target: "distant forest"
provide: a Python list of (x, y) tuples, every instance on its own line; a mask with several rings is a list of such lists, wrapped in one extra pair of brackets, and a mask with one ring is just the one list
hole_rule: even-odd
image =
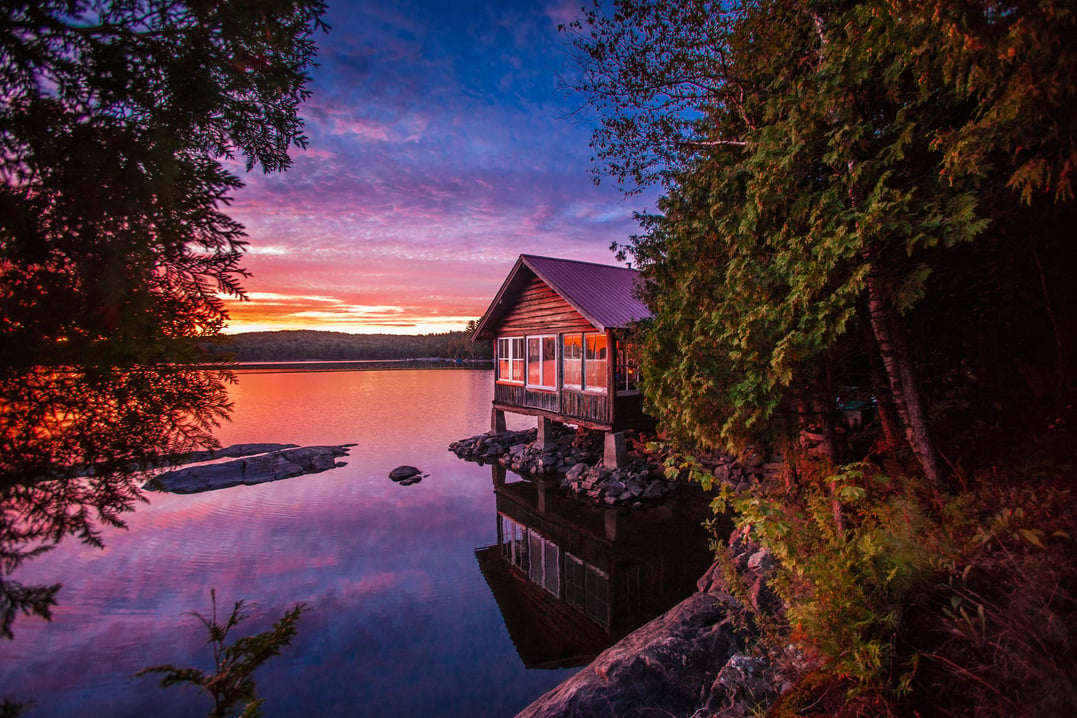
[(491, 342), (470, 342), (469, 332), (461, 331), (419, 335), (359, 334), (306, 330), (255, 332), (222, 336), (219, 342), (204, 346), (207, 353), (214, 356), (230, 356), (241, 362), (266, 361), (305, 361), (412, 359), (421, 358), (492, 359), (493, 347)]

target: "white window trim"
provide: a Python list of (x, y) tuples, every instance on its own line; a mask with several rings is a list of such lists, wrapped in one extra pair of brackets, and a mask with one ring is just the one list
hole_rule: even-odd
[[(584, 346), (583, 333), (577, 332), (573, 332), (562, 335), (561, 342), (561, 359), (560, 363), (562, 376), (562, 384), (564, 388), (576, 391), (582, 391), (585, 377), (584, 362)], [(580, 343), (579, 347), (580, 353), (579, 361), (580, 371), (580, 383), (569, 383), (564, 378), (566, 374), (564, 370), (565, 360), (565, 339), (571, 337), (576, 337), (580, 338)]]
[[(528, 335), (525, 339), (524, 356), (525, 354), (524, 380), (527, 387), (540, 390), (557, 391), (558, 376), (560, 367), (559, 346), (559, 337), (555, 334), (542, 334), (540, 335)], [(549, 339), (553, 340), (555, 356), (553, 358), (553, 364), (554, 370), (551, 384), (539, 383), (541, 384), (532, 384), (530, 380), (530, 361), (529, 342), (534, 339), (539, 341), (540, 352), (541, 357), (544, 340)]]
[[(521, 386), (525, 384), (527, 375), (526, 368), (526, 352), (527, 350), (526, 337), (522, 336), (505, 336), (497, 338), (497, 371), (498, 375), (496, 380), (498, 383)], [(501, 377), (501, 359), (509, 359), (510, 376), (515, 361), (521, 357), (515, 357), (512, 351), (514, 340), (523, 340), (524, 351), (523, 362), (523, 376), (519, 381), (509, 378)], [(505, 341), (509, 347), (508, 356), (502, 356), (501, 351), (502, 341)]]

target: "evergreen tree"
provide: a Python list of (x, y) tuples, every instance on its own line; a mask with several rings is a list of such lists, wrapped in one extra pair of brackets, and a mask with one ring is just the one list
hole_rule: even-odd
[[(695, 26), (677, 30), (684, 14), (661, 3), (631, 0), (616, 3), (612, 15), (595, 10), (572, 26), (574, 45), (586, 68), (579, 86), (604, 115), (603, 128), (594, 136), (600, 157), (622, 158), (613, 175), (663, 179), (660, 215), (644, 218), (644, 233), (629, 246), (650, 282), (645, 293), (657, 317), (647, 335), (645, 390), (653, 410), (683, 436), (704, 444), (742, 445), (758, 438), (775, 439), (788, 428), (781, 419), (798, 410), (815, 415), (826, 430), (841, 365), (872, 358), (881, 370), (875, 390), (893, 404), (896, 423), (887, 434), (905, 439), (926, 475), (937, 480), (941, 472), (927, 416), (920, 355), (910, 342), (909, 317), (923, 309), (932, 275), (971, 245), (999, 237), (1012, 218), (997, 212), (999, 192), (1016, 190), (1026, 202), (1070, 202), (1075, 87), (1049, 67), (1073, 68), (1075, 18), (1062, 6), (1049, 3), (944, 3), (937, 9), (904, 2), (799, 2), (691, 3)], [(669, 125), (671, 115), (692, 133), (675, 138), (676, 156), (637, 152), (637, 145)], [(1026, 117), (1041, 134), (1025, 138)], [(1020, 242), (1009, 242), (1011, 260)]]

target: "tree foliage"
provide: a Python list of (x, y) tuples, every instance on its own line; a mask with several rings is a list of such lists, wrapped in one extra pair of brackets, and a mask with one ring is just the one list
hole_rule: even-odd
[(220, 341), (206, 347), (210, 355), (233, 356), (240, 362), (263, 361), (303, 361), (307, 360), (338, 361), (413, 359), (420, 358), (493, 359), (492, 342), (470, 342), (470, 330), (419, 335), (357, 334), (308, 330), (290, 331), (254, 332), (223, 336)]
[(309, 94), (307, 73), (315, 57), (314, 33), (321, 28), (322, 0), (289, 0), (198, 2), (191, 0), (46, 0), (5, 2), (0, 12), (0, 508), (0, 631), (10, 637), (12, 619), (21, 612), (47, 617), (59, 586), (24, 587), (8, 578), (20, 564), (70, 534), (89, 544), (100, 544), (99, 525), (122, 525), (121, 515), (139, 501), (141, 470), (170, 455), (213, 444), (212, 429), (228, 413), (227, 372), (186, 368), (201, 357), (199, 342), (214, 338), (226, 318), (219, 294), (241, 295), (243, 228), (224, 213), (231, 193), (243, 185), (232, 169), (242, 157), (248, 170), (281, 171), (290, 165), (289, 149), (306, 146), (298, 107)]
[(9, 2), (0, 16), (0, 282), (4, 366), (22, 367), (61, 359), (85, 361), (85, 352), (107, 353), (106, 361), (174, 357), (176, 339), (215, 334), (225, 318), (218, 292), (241, 294), (243, 229), (222, 211), (230, 193), (243, 184), (222, 162), (243, 154), (248, 170), (259, 165), (268, 173), (289, 167), (288, 148), (306, 146), (297, 107), (309, 94), (306, 72), (316, 53), (312, 36), (325, 5), (318, 0), (206, 3), (169, 0)]
[(261, 715), (262, 699), (257, 698), (257, 686), (253, 676), (254, 671), (272, 657), (279, 655), (281, 649), (290, 645), (297, 632), (296, 624), (307, 607), (301, 602), (289, 610), (275, 623), (272, 629), (255, 635), (238, 638), (231, 644), (225, 643), (232, 629), (248, 618), (243, 600), (236, 601), (228, 618), (223, 622), (218, 621), (215, 590), (211, 590), (212, 613), (208, 618), (196, 612), (191, 612), (206, 628), (214, 659), (214, 673), (208, 673), (196, 668), (178, 668), (170, 664), (150, 667), (140, 670), (135, 676), (141, 676), (153, 673), (163, 673), (161, 687), (185, 684), (191, 684), (208, 693), (213, 699), (213, 707), (208, 714), (211, 718), (227, 718), (242, 709), (239, 715), (245, 718), (254, 718)]
[[(949, 2), (927, 6), (899, 0), (794, 2), (692, 3), (694, 21), (663, 3), (625, 0), (606, 13), (598, 6), (573, 25), (573, 45), (586, 70), (579, 85), (604, 116), (594, 143), (618, 160), (607, 167), (616, 177), (660, 178), (665, 192), (656, 215), (643, 218), (643, 233), (628, 246), (649, 281), (645, 294), (656, 318), (645, 336), (645, 390), (650, 406), (677, 434), (698, 444), (740, 447), (754, 441), (787, 442), (802, 421), (826, 425), (841, 384), (859, 383), (874, 364), (874, 392), (896, 409), (893, 436), (912, 449), (924, 473), (936, 480), (941, 474), (929, 420), (929, 393), (922, 386), (928, 365), (952, 377), (968, 356), (934, 356), (924, 327), (969, 338), (970, 327), (945, 318), (948, 308), (971, 298), (960, 266), (977, 261), (995, 275), (1039, 250), (1072, 267), (1073, 252), (1058, 235), (1058, 216), (1071, 216), (1077, 91), (1073, 84), (1076, 18), (1066, 2)], [(1016, 301), (1034, 283), (1045, 288), (1025, 312), (1042, 317), (1059, 308), (1059, 271), (1020, 276), (1022, 287), (988, 292), (986, 301)], [(1064, 318), (1036, 339), (1058, 347), (1052, 369), (1060, 378), (1066, 372)], [(695, 133), (640, 153), (638, 146), (672, 125)], [(690, 95), (675, 91), (692, 75), (709, 78)]]

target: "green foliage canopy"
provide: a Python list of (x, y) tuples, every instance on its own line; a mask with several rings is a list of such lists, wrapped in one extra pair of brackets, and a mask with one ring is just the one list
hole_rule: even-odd
[[(644, 389), (651, 407), (675, 433), (699, 444), (736, 447), (760, 438), (772, 440), (785, 431), (779, 408), (791, 412), (814, 392), (834, 403), (833, 372), (846, 362), (873, 353), (882, 358), (889, 386), (875, 388), (893, 395), (909, 442), (929, 476), (937, 476), (914, 359), (907, 345), (907, 316), (922, 304), (935, 271), (964, 246), (1000, 235), (1012, 197), (1040, 206), (1069, 202), (1075, 155), (1074, 14), (1064, 2), (950, 2), (925, 6), (903, 1), (691, 3), (696, 25), (675, 31), (684, 13), (663, 3), (627, 0), (605, 13), (599, 5), (571, 27), (573, 43), (587, 70), (578, 86), (605, 117), (594, 139), (600, 154), (623, 161), (606, 169), (616, 177), (660, 178), (665, 192), (656, 215), (643, 218), (643, 232), (628, 248), (649, 280), (645, 295), (656, 317), (646, 336)], [(673, 120), (696, 134), (673, 138), (674, 156), (637, 152), (652, 132), (662, 134)], [(690, 97), (676, 90), (692, 76), (709, 78)], [(1018, 239), (1010, 239), (1011, 257), (1027, 249)], [(872, 341), (864, 342), (863, 325), (871, 326)]]

